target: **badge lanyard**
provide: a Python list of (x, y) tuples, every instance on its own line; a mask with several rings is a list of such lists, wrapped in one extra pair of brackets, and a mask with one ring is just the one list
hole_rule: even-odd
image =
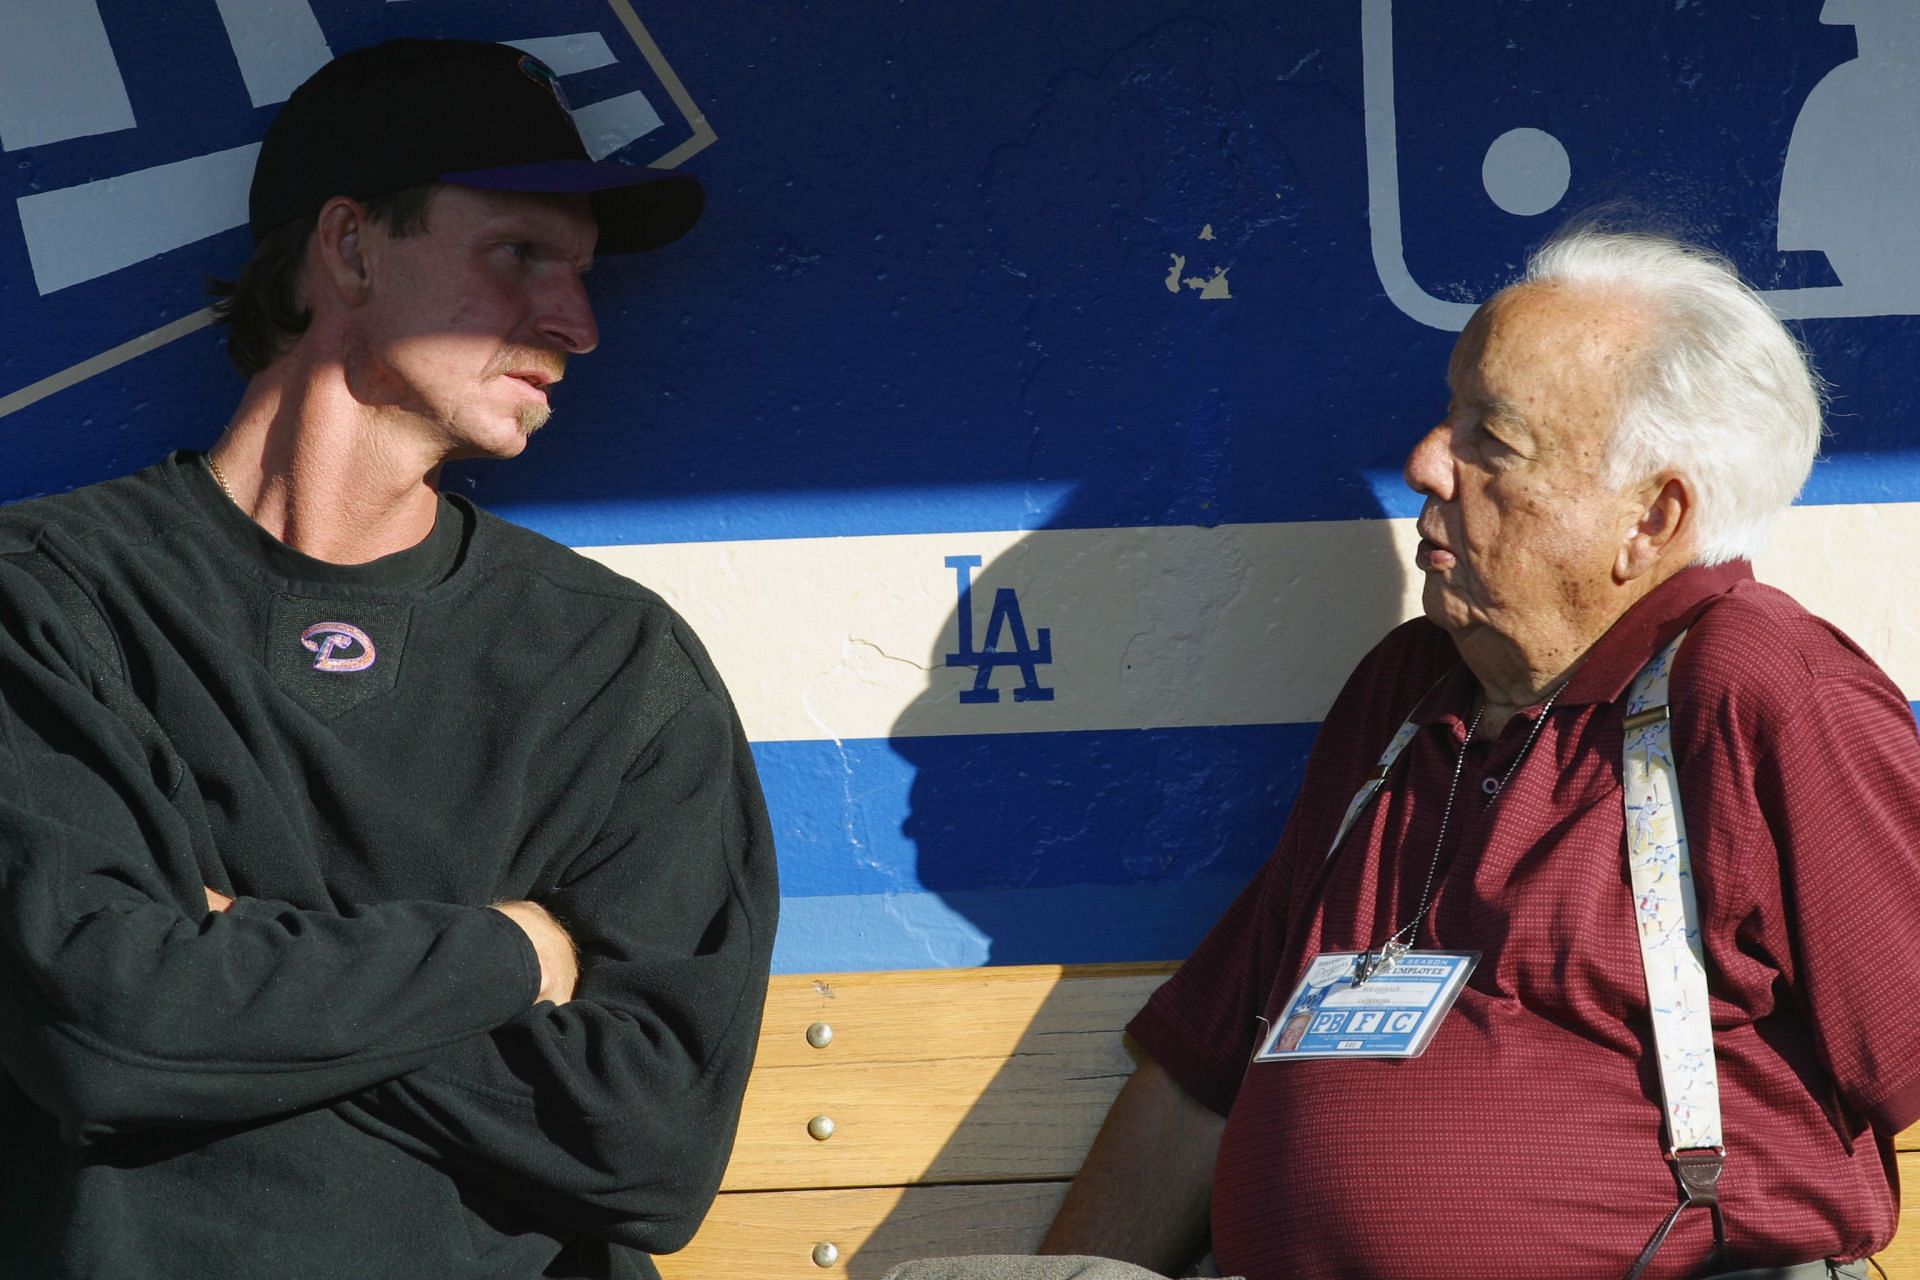
[[(1472, 740), (1484, 713), (1484, 704), (1473, 716), (1452, 773), (1444, 809), (1417, 907), (1406, 922), (1376, 946), (1361, 952), (1324, 953), (1316, 956), (1253, 1059), (1259, 1062), (1316, 1058), (1411, 1058), (1423, 1053), (1477, 964), (1481, 953), (1412, 949), (1426, 912), (1466, 759), (1466, 744)], [(1411, 721), (1402, 724), (1372, 774), (1351, 803), (1327, 856), (1330, 861), (1361, 812), (1376, 795), (1395, 762), (1418, 730)], [(1522, 746), (1490, 794), (1498, 797), (1527, 757), (1558, 694), (1557, 688), (1538, 712)]]
[[(1471, 742), (1484, 715), (1485, 705), (1483, 699), (1467, 728), (1451, 779), (1439, 829), (1417, 907), (1407, 921), (1379, 945), (1361, 953), (1356, 966), (1355, 985), (1363, 985), (1376, 976), (1394, 968), (1409, 952), (1425, 917), (1466, 759), (1467, 744)], [(1493, 787), (1491, 799), (1499, 797), (1527, 757), (1560, 691), (1557, 687), (1548, 697), (1535, 717), (1524, 742), (1503, 776)], [(1378, 771), (1382, 782), (1393, 761), (1384, 756)], [(1344, 825), (1327, 856), (1332, 858), (1346, 832)], [(1396, 734), (1395, 741), (1402, 749), (1411, 736)]]

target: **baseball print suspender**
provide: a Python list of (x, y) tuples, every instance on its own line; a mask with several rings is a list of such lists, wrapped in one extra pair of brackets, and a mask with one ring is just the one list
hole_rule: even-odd
[(1712, 1214), (1717, 1255), (1724, 1257), (1727, 1243), (1717, 1192), (1725, 1157), (1701, 928), (1673, 753), (1668, 688), (1672, 664), (1686, 633), (1682, 632), (1634, 678), (1627, 695), (1623, 760), (1623, 788), (1628, 859), (1639, 940), (1650, 1006), (1666, 1124), (1667, 1155), (1679, 1184), (1681, 1201), (1655, 1232), (1626, 1277), (1638, 1280), (1684, 1210), (1698, 1204)]

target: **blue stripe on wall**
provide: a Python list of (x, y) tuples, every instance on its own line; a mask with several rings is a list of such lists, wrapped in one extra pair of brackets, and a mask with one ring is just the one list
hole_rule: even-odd
[(784, 896), (791, 898), (929, 891), (940, 894), (1114, 884), (1163, 886), (1207, 875), (1243, 879), (1264, 860), (1278, 837), (1317, 725), (1285, 725), (761, 743), (753, 747), (780, 844)]
[(1291, 805), (1317, 724), (1227, 728), (801, 743), (760, 743), (754, 749), (780, 842), (784, 894), (773, 968), (779, 973), (1174, 959), (1186, 956), (1267, 857)]
[(1089, 885), (1016, 891), (939, 894), (915, 892), (784, 899), (773, 961), (774, 973), (791, 973), (978, 966), (986, 964), (1092, 963), (1181, 959), (1187, 956), (1245, 883), (1246, 878), (1208, 876), (1173, 884)]

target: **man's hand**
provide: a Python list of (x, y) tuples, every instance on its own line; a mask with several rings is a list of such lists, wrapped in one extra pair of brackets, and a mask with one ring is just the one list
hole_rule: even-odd
[(234, 899), (206, 886), (205, 892), (209, 913), (224, 913), (234, 905)]
[(493, 909), (505, 915), (522, 929), (534, 946), (540, 962), (541, 981), (536, 1000), (564, 1004), (572, 998), (579, 977), (577, 952), (569, 933), (545, 908), (531, 901), (510, 901), (493, 905)]

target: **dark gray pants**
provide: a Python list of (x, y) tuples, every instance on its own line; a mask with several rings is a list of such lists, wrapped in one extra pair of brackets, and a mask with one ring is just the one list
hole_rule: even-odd
[(1719, 1280), (1867, 1280), (1871, 1267), (1866, 1260), (1851, 1263), (1813, 1262), (1785, 1267), (1743, 1269), (1735, 1272), (1723, 1273)]
[(1125, 1262), (1086, 1256), (1035, 1257), (1015, 1255), (981, 1255), (976, 1256), (924, 1259), (903, 1264), (886, 1274), (881, 1280), (1166, 1280), (1159, 1274)]
[[(889, 1272), (881, 1280), (1166, 1280), (1158, 1274), (1122, 1261), (1082, 1256), (1034, 1257), (1011, 1255), (982, 1255), (978, 1256), (926, 1259), (903, 1264)], [(1746, 1269), (1724, 1274), (1723, 1280), (1868, 1280), (1869, 1263), (1863, 1261), (1846, 1264), (1816, 1262), (1787, 1267)]]

